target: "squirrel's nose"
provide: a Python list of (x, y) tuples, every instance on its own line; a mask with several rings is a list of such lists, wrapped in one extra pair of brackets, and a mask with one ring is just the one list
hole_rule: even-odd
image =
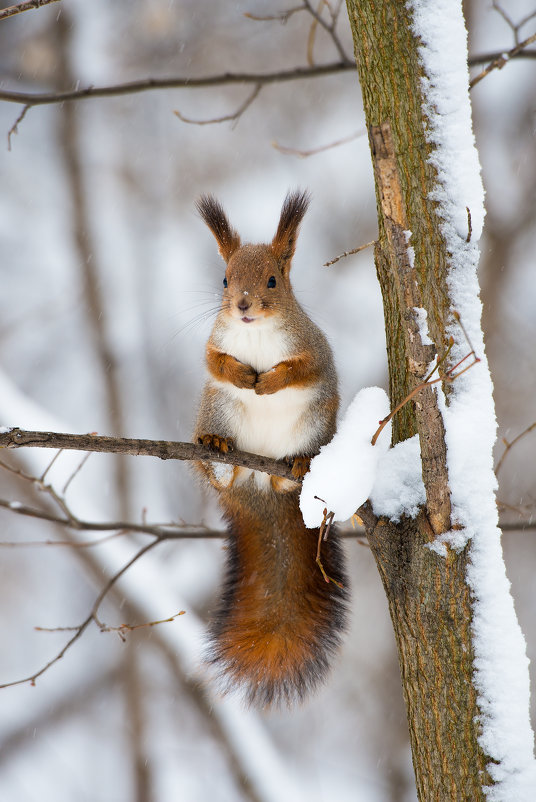
[(251, 303), (247, 298), (243, 297), (238, 301), (237, 305), (238, 309), (242, 312), (246, 312), (250, 307)]

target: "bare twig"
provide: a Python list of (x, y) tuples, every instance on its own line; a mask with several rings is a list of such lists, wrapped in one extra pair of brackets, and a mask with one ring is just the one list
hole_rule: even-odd
[[(380, 434), (388, 423), (400, 409), (401, 409), (423, 389), (440, 382), (445, 381), (452, 383), (462, 374), (481, 361), (476, 355), (471, 345), (464, 327), (461, 327), (472, 350), (457, 363), (437, 378), (432, 380), (431, 377), (440, 367), (445, 360), (452, 347), (452, 341), (443, 357), (437, 361), (433, 369), (423, 381), (414, 387), (398, 405), (392, 410), (388, 416), (381, 421), (378, 428), (372, 437), (371, 444), (375, 445)], [(457, 369), (472, 356), (474, 361), (459, 370)], [(458, 315), (458, 322), (462, 325)]]
[[(167, 623), (173, 622), (176, 618), (185, 614), (186, 610), (182, 610), (177, 613), (164, 619), (161, 619), (134, 625), (125, 623), (118, 626), (111, 626), (103, 623), (99, 623), (100, 632), (117, 632), (123, 642), (126, 640), (125, 635), (126, 632), (131, 632), (143, 628), (148, 628)], [(40, 630), (44, 631), (42, 628), (35, 627)], [(56, 631), (54, 629), (45, 631)]]
[(230, 121), (237, 122), (240, 117), (258, 96), (262, 88), (262, 84), (257, 84), (254, 88), (253, 92), (249, 94), (245, 101), (244, 101), (234, 113), (222, 116), (222, 117), (203, 120), (197, 120), (186, 117), (176, 109), (173, 113), (182, 121), (189, 124), (202, 125), (215, 124)]
[(0, 100), (24, 104), (30, 106), (55, 104), (84, 99), (120, 96), (148, 91), (178, 88), (193, 89), (242, 84), (259, 84), (264, 85), (325, 76), (342, 72), (355, 71), (355, 62), (338, 61), (312, 67), (303, 67), (266, 73), (226, 73), (198, 78), (187, 77), (149, 78), (102, 87), (88, 86), (84, 88), (58, 92), (30, 93), (4, 90), (0, 90)]
[(370, 247), (375, 245), (377, 241), (375, 240), (364, 244), (354, 249), (346, 251), (328, 262), (324, 263), (324, 266), (330, 266), (336, 263), (341, 259), (346, 257), (350, 255), (356, 254)]
[(495, 468), (495, 475), (498, 476), (500, 470), (509, 451), (523, 438), (536, 428), (536, 421), (535, 421), (527, 427), (511, 441), (509, 441), (504, 437), (502, 441), (505, 446), (505, 449)]
[(520, 30), (525, 24), (536, 16), (536, 11), (532, 11), (524, 17), (517, 23), (515, 23), (508, 13), (504, 9), (500, 3), (496, 0), (492, 0), (492, 6), (495, 11), (497, 11), (510, 28), (514, 36), (514, 40), (517, 45), (519, 42), (519, 34)]
[(504, 532), (513, 531), (513, 532), (520, 531), (525, 531), (536, 530), (536, 518), (532, 518), (528, 520), (521, 520), (518, 522), (505, 522), (503, 523), (499, 522), (500, 529)]
[(7, 7), (7, 8), (0, 10), (0, 20), (9, 17), (16, 15), (25, 11), (42, 7), (58, 0), (25, 0), (25, 2)]
[(25, 105), (14, 123), (8, 132), (7, 136), (8, 150), (9, 152), (11, 149), (11, 137), (16, 134), (18, 134), (18, 126), (22, 121), (26, 115), (31, 106)]
[(466, 207), (467, 214), (468, 228), (468, 233), (466, 239), (467, 244), (471, 241), (472, 233), (472, 219), (471, 212), (469, 207)]
[(114, 532), (110, 535), (96, 540), (78, 542), (53, 540), (31, 541), (8, 541), (0, 542), (0, 547), (18, 547), (59, 546), (75, 548), (88, 548), (100, 545), (116, 537), (132, 532), (151, 535), (160, 540), (185, 539), (218, 539), (224, 535), (224, 531), (209, 529), (203, 526), (172, 524), (141, 524), (134, 522), (121, 521), (99, 522), (88, 521), (78, 518), (71, 513), (68, 517), (62, 517), (46, 511), (16, 502), (0, 499), (0, 506), (16, 514), (46, 521), (76, 531)]
[(497, 57), (480, 73), (473, 78), (469, 83), (470, 90), (491, 72), (496, 69), (501, 69), (506, 63), (519, 54), (529, 45), (536, 41), (536, 33), (516, 45), (512, 49), (501, 54)]
[[(330, 36), (341, 58), (342, 62), (352, 64), (353, 62), (347, 55), (345, 50), (340, 40), (336, 31), (338, 16), (340, 9), (340, 4), (335, 12), (332, 11), (329, 3), (322, 0), (319, 6), (319, 10), (315, 10), (309, 0), (304, 0), (304, 5), (309, 14), (313, 17), (316, 23), (325, 29)], [(325, 20), (321, 13), (325, 5), (330, 10), (331, 22), (329, 23)]]
[[(481, 53), (468, 58), (468, 64), (470, 67), (488, 63), (503, 56), (505, 51), (504, 49), (501, 51), (496, 51), (488, 53)], [(536, 59), (536, 50), (523, 50), (510, 56), (510, 60), (515, 59), (527, 59), (529, 60)]]
[(56, 655), (38, 670), (31, 675), (21, 679), (1, 684), (0, 689), (30, 683), (28, 684), (35, 685), (36, 680), (63, 657), (67, 652), (82, 635), (91, 623), (95, 621), (99, 624), (97, 616), (100, 606), (106, 595), (124, 573), (137, 561), (159, 542), (155, 540), (144, 546), (118, 571), (109, 579), (97, 597), (90, 612), (81, 624), (75, 627), (71, 627), (59, 628), (63, 631), (74, 631), (74, 633)]
[(304, 4), (294, 7), (274, 15), (269, 15), (265, 16), (255, 15), (249, 12), (244, 13), (245, 17), (254, 21), (277, 21), (285, 24), (291, 16), (297, 12), (305, 10)]
[(332, 582), (340, 588), (344, 588), (342, 584), (328, 575), (325, 570), (321, 558), (321, 547), (322, 541), (327, 541), (334, 517), (334, 512), (328, 512), (327, 508), (324, 508), (323, 515), (323, 520), (319, 530), (316, 557), (316, 563), (318, 566), (326, 583)]
[(306, 158), (328, 150), (348, 143), (362, 136), (366, 133), (366, 129), (363, 128), (348, 136), (335, 141), (326, 145), (320, 146), (316, 148), (308, 150), (301, 150), (278, 144), (276, 141), (272, 142), (272, 147), (284, 154), (296, 156), (302, 158)]
[(74, 479), (80, 472), (85, 465), (91, 454), (87, 452), (81, 460), (79, 464), (67, 480), (62, 490), (62, 494), (65, 495), (68, 488)]

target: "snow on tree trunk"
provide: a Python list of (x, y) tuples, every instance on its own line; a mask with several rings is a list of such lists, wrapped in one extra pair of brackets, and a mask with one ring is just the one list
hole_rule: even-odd
[(392, 407), (427, 376), (437, 357), (444, 374), (473, 350), (480, 361), (454, 380), (423, 389), (393, 420), (393, 445), (418, 434), (426, 502), (415, 517), (382, 502), (386, 488), (361, 510), (387, 596), (398, 648), (419, 800), (533, 800), (536, 796), (536, 773), (529, 716), (528, 668), (524, 640), (517, 623), (502, 558), (496, 506), (492, 454), (496, 428), (491, 381), (484, 352), (477, 278), (478, 241), (484, 217), (482, 185), (472, 131), (468, 90), (466, 34), (459, 0), (399, 3), (395, 0), (347, 0), (369, 133), (376, 185), (379, 227), (376, 264), (384, 302)]

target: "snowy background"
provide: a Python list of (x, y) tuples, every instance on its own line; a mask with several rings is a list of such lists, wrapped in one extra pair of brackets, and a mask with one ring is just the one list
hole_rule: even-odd
[[(232, 113), (246, 99), (251, 87), (163, 91), (79, 102), (75, 105), (30, 108), (7, 150), (7, 136), (22, 107), (0, 102), (0, 123), (5, 145), (0, 152), (0, 424), (169, 439), (189, 439), (203, 377), (202, 355), (217, 303), (223, 269), (212, 236), (194, 213), (195, 198), (204, 191), (217, 194), (244, 240), (267, 241), (273, 236), (283, 198), (290, 187), (310, 188), (314, 199), (301, 231), (292, 275), (299, 300), (331, 339), (338, 365), (343, 409), (362, 385), (387, 386), (382, 310), (370, 249), (324, 269), (323, 262), (376, 237), (375, 198), (366, 136), (306, 158), (282, 154), (272, 144), (310, 151), (364, 129), (357, 76), (347, 74), (265, 87), (237, 124), (187, 126), (172, 111), (201, 120)], [(111, 626), (165, 618), (186, 609), (174, 622), (130, 633), (123, 644), (116, 632), (99, 633), (94, 625), (36, 684), (3, 689), (0, 729), (0, 798), (15, 802), (86, 800), (93, 802), (138, 802), (326, 799), (406, 802), (416, 797), (394, 643), (382, 588), (369, 551), (354, 540), (348, 542), (353, 602), (352, 628), (328, 684), (299, 710), (255, 714), (214, 696), (197, 658), (203, 623), (216, 600), (222, 556), (220, 542), (183, 540), (158, 545), (125, 575), (102, 607), (99, 618)], [(197, 76), (233, 71), (268, 72), (305, 64), (310, 16), (295, 13), (286, 24), (245, 19), (244, 12), (273, 15), (276, 4), (256, 1), (219, 4), (198, 0), (92, 0), (64, 0), (0, 22), (2, 88), (47, 91), (170, 75)], [(487, 212), (481, 259), (485, 330), (501, 436), (511, 440), (536, 419), (536, 284), (534, 280), (536, 177), (534, 61), (520, 59), (489, 75), (472, 91), (475, 131), (483, 169)], [(51, 659), (70, 635), (34, 631), (34, 627), (75, 626), (86, 617), (106, 578), (147, 541), (141, 535), (122, 537), (94, 549), (31, 546), (1, 549), (0, 684), (31, 675)], [(94, 455), (68, 488), (67, 499), (75, 514), (90, 520), (183, 521), (220, 526), (215, 503), (196, 484), (186, 464)], [(536, 652), (535, 528), (505, 532), (504, 547), (517, 610), (532, 659)], [(501, 519), (511, 522), (531, 521), (535, 504), (535, 431), (509, 452), (500, 474)], [(470, 55), (506, 50), (515, 44), (513, 30), (488, 1), (466, 2)], [(59, 528), (0, 509), (2, 542), (66, 539)], [(55, 509), (31, 484), (1, 469), (0, 498)], [(0, 457), (28, 473), (40, 475), (53, 455), (34, 451)], [(49, 474), (61, 488), (79, 460), (63, 454)], [(338, 59), (333, 43), (319, 30), (313, 54), (318, 62)], [(507, 13), (517, 23), (536, 9), (530, 1), (508, 2)], [(339, 33), (349, 55), (352, 51), (348, 22), (342, 17)], [(536, 31), (534, 18), (518, 31), (520, 41)]]

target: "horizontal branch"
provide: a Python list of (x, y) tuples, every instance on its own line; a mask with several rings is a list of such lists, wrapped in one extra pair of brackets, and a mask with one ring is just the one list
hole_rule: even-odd
[(507, 63), (514, 58), (518, 57), (522, 54), (531, 51), (526, 51), (527, 46), (536, 42), (536, 33), (521, 42), (517, 43), (514, 47), (503, 53), (497, 55), (485, 69), (471, 80), (468, 87), (471, 89), (492, 71), (496, 69), (501, 69)]
[(93, 452), (126, 454), (138, 456), (152, 456), (160, 459), (193, 460), (211, 461), (236, 465), (264, 472), (287, 479), (294, 479), (288, 464), (282, 460), (275, 460), (259, 455), (237, 450), (223, 454), (203, 445), (185, 442), (125, 438), (85, 434), (75, 434), (33, 431), (28, 431), (14, 428), (0, 433), (0, 448), (35, 447)]
[(225, 530), (211, 529), (203, 526), (175, 524), (157, 524), (141, 523), (130, 521), (109, 521), (103, 522), (89, 521), (76, 517), (69, 509), (69, 514), (62, 516), (17, 502), (0, 499), (0, 508), (6, 509), (15, 514), (50, 522), (74, 531), (103, 532), (112, 532), (112, 534), (99, 539), (84, 542), (78, 541), (45, 540), (39, 541), (0, 541), (0, 547), (10, 547), (15, 548), (45, 546), (56, 546), (69, 547), (78, 549), (98, 546), (121, 534), (134, 532), (153, 536), (160, 540), (185, 539), (221, 539), (225, 534)]
[[(355, 64), (350, 60), (266, 73), (226, 73), (195, 78), (189, 77), (148, 78), (101, 87), (91, 85), (84, 88), (61, 92), (50, 92), (36, 93), (5, 90), (0, 90), (0, 100), (23, 104), (28, 107), (53, 104), (84, 99), (112, 97), (156, 90), (177, 89), (194, 89), (243, 84), (254, 84), (263, 85), (315, 78), (355, 70)], [(469, 59), (469, 65), (473, 66), (501, 57), (501, 52), (474, 56)], [(536, 58), (536, 51), (521, 50), (509, 51), (509, 58)]]
[(24, 0), (26, 1), (16, 5), (10, 6), (1, 10), (0, 11), (0, 20), (9, 17), (13, 16), (28, 10), (36, 9), (54, 2), (58, 2), (58, 0)]
[(261, 74), (249, 73), (227, 73), (196, 78), (187, 77), (149, 78), (102, 87), (89, 86), (85, 88), (62, 92), (32, 93), (0, 90), (0, 100), (24, 104), (29, 106), (55, 104), (73, 100), (124, 95), (147, 91), (179, 88), (192, 89), (242, 84), (254, 84), (263, 85), (319, 77), (347, 71), (355, 71), (355, 63), (342, 61)]

